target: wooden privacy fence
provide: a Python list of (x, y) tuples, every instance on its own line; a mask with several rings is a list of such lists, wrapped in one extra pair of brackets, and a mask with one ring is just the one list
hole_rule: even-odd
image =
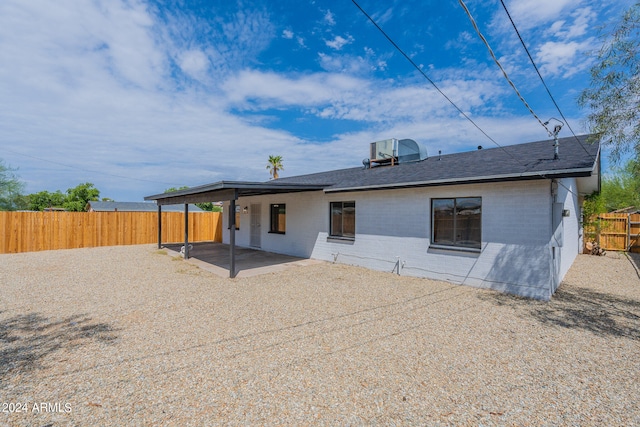
[[(158, 243), (158, 222), (157, 212), (0, 212), (0, 253), (11, 253), (89, 247)], [(189, 213), (189, 241), (222, 241), (222, 214), (217, 212)], [(184, 242), (184, 212), (162, 212), (162, 243)]]
[(584, 231), (585, 241), (595, 241), (604, 249), (608, 250), (636, 252), (640, 253), (640, 214), (612, 213), (598, 215), (596, 219), (590, 221), (591, 225), (585, 227)]

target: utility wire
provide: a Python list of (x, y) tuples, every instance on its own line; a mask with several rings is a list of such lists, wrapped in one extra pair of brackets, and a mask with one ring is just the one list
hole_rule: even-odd
[(415, 68), (453, 107), (479, 130), (483, 134), (496, 145), (501, 146), (492, 138), (472, 119), (459, 107), (446, 95), (424, 71), (424, 70), (415, 63), (387, 34), (367, 12), (358, 4), (356, 0), (351, 0), (354, 4), (368, 19), (395, 48)]
[[(486, 137), (491, 141), (499, 148), (515, 161), (523, 167), (527, 166), (515, 156), (507, 150), (490, 136), (454, 103), (416, 63), (403, 51), (377, 23), (357, 2), (356, 0), (352, 0), (352, 2), (382, 34), (404, 58), (408, 60), (409, 62), (447, 101), (482, 133)], [(580, 196), (561, 182), (559, 181), (555, 181), (569, 192), (577, 197)], [(535, 114), (530, 110), (549, 134), (551, 134), (546, 127)], [(537, 174), (544, 179), (551, 179), (539, 172)]]
[(517, 88), (514, 83), (509, 77), (506, 71), (497, 58), (495, 54), (490, 46), (488, 42), (481, 32), (475, 20), (463, 0), (458, 0), (471, 22), (478, 35), (487, 48), (492, 58), (496, 64), (502, 72), (504, 77), (513, 89), (519, 98), (532, 115), (536, 118), (543, 128), (547, 131), (549, 135), (553, 135), (546, 126), (546, 125), (538, 116), (529, 105)]
[[(488, 42), (481, 32), (475, 20), (463, 0), (458, 0), (471, 22), (478, 35), (487, 48), (496, 65), (499, 67), (507, 81), (513, 89), (518, 97), (536, 119), (547, 132), (549, 136), (555, 136), (557, 139), (557, 132), (551, 132), (547, 127), (548, 122), (543, 123), (541, 119), (540, 119), (517, 89), (514, 83), (509, 77), (505, 70), (493, 51)], [(569, 192), (577, 197), (580, 196), (559, 181), (555, 181), (561, 186), (565, 188)], [(592, 158), (594, 158), (580, 142), (576, 135), (579, 144), (584, 151)], [(544, 174), (538, 173), (538, 175), (544, 178), (548, 178)], [(562, 116), (566, 123), (566, 118)]]
[(564, 115), (560, 108), (546, 83), (543, 78), (522, 37), (507, 8), (503, 0), (500, 1), (521, 43), (541, 81), (553, 103), (569, 129), (574, 137), (578, 142), (579, 144), (588, 155), (593, 158), (593, 156), (586, 149), (571, 127), (568, 120)]

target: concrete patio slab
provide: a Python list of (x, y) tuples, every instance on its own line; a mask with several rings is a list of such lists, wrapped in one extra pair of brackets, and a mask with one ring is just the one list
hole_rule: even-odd
[[(282, 271), (295, 267), (324, 263), (324, 261), (295, 257), (271, 252), (236, 246), (235, 251), (235, 257), (237, 277), (241, 278)], [(230, 258), (229, 245), (215, 242), (198, 242), (191, 245), (188, 262), (204, 270), (225, 278), (229, 277), (229, 264)], [(181, 248), (185, 245), (177, 243), (175, 244), (164, 244), (163, 246), (171, 256), (181, 256)]]

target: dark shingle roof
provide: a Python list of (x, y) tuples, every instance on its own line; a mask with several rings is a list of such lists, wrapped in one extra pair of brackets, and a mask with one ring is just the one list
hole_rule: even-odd
[(368, 169), (361, 167), (281, 178), (271, 183), (324, 184), (326, 192), (416, 186), (420, 186), (529, 179), (590, 176), (595, 170), (600, 147), (598, 143), (587, 143), (588, 134), (576, 137), (559, 138), (559, 158), (554, 160), (553, 140), (548, 140), (488, 149), (438, 156), (433, 156), (421, 161), (390, 166), (381, 166)]

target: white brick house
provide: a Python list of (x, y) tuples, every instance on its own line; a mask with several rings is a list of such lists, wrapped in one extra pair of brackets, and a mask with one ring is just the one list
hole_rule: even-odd
[[(553, 142), (545, 141), (436, 157), (394, 165), (350, 169), (278, 179), (267, 183), (237, 183), (235, 192), (224, 205), (225, 211), (235, 210), (237, 215), (224, 215), (223, 241), (274, 252), (360, 266), (407, 275), (448, 281), (469, 286), (489, 288), (538, 299), (550, 299), (581, 248), (581, 206), (584, 196), (599, 190), (600, 175), (599, 144), (586, 144), (584, 137), (560, 139), (560, 158), (553, 159)], [(183, 197), (209, 192), (207, 198), (223, 190), (219, 184), (200, 188), (172, 201), (179, 204), (188, 200)], [(240, 184), (252, 184), (265, 190), (242, 193)], [(237, 218), (240, 223), (231, 229), (228, 222)], [(227, 183), (226, 188), (234, 188), (233, 183)], [(162, 201), (156, 196), (149, 196), (153, 200)]]

